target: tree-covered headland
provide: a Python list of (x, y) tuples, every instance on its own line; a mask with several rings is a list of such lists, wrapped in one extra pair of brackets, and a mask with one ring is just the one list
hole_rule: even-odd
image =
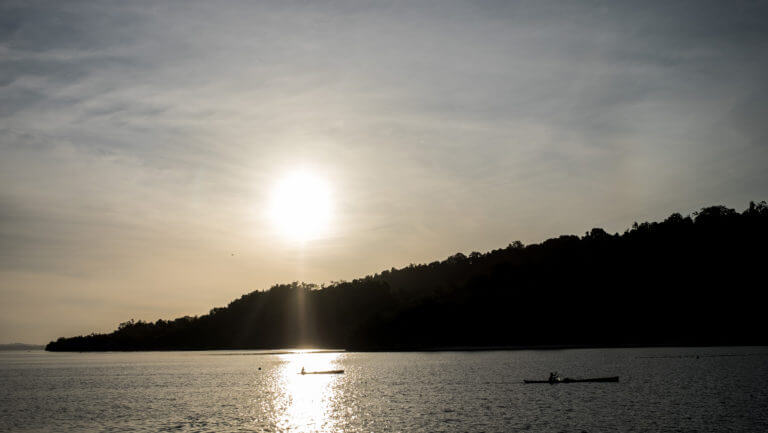
[(148, 322), (128, 320), (111, 333), (62, 338), (48, 344), (46, 350), (62, 351), (214, 349), (259, 349), (297, 347), (345, 348), (352, 350), (398, 350), (461, 347), (513, 346), (517, 347), (768, 344), (762, 295), (766, 292), (768, 263), (768, 204), (753, 202), (741, 213), (723, 206), (706, 207), (690, 216), (674, 214), (663, 221), (636, 223), (623, 233), (610, 234), (596, 227), (582, 236), (565, 235), (527, 246), (519, 242), (485, 253), (458, 254), (428, 264), (412, 265), (322, 287), (303, 283), (279, 284), (267, 290), (248, 293), (223, 308), (214, 308), (206, 315)]

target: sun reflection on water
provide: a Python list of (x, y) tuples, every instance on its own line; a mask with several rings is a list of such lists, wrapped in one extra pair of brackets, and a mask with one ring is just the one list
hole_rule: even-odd
[(300, 374), (302, 367), (309, 371), (323, 371), (339, 369), (338, 363), (341, 353), (326, 353), (298, 352), (298, 353), (279, 355), (282, 361), (280, 378), (282, 391), (281, 400), (278, 406), (282, 412), (277, 421), (278, 431), (318, 432), (335, 430), (337, 420), (332, 415), (334, 401), (337, 397), (337, 388), (343, 376), (323, 374), (311, 375), (304, 375)]

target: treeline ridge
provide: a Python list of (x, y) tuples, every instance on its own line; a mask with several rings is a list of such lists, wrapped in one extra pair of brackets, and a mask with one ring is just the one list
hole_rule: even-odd
[(112, 333), (61, 338), (46, 345), (48, 351), (253, 349), (300, 347), (345, 348), (351, 350), (403, 350), (456, 347), (551, 347), (766, 344), (764, 306), (757, 301), (766, 286), (765, 273), (768, 232), (768, 204), (752, 202), (742, 213), (723, 206), (706, 207), (688, 217), (675, 213), (663, 221), (636, 223), (623, 233), (610, 234), (596, 227), (582, 236), (566, 235), (526, 246), (517, 241), (487, 253), (456, 254), (441, 261), (388, 270), (351, 281), (340, 281), (324, 287), (298, 282), (273, 286), (269, 290), (247, 293), (224, 308), (214, 308), (206, 315), (148, 322), (129, 320)]

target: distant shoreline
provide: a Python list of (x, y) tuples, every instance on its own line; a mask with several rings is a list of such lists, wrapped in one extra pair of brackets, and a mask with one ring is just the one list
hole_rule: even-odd
[(44, 350), (45, 345), (38, 345), (18, 343), (12, 343), (10, 344), (0, 344), (0, 351), (5, 351), (26, 350)]
[(249, 351), (256, 353), (240, 353), (222, 354), (235, 356), (256, 355), (278, 355), (304, 353), (326, 354), (331, 353), (371, 353), (394, 352), (402, 353), (413, 352), (471, 352), (494, 351), (543, 351), (589, 349), (674, 348), (695, 348), (768, 347), (768, 345), (762, 344), (694, 344), (690, 345), (682, 344), (668, 344), (650, 345), (646, 344), (606, 345), (564, 345), (520, 346), (456, 346), (413, 348), (349, 349), (294, 349), (286, 348), (278, 349), (248, 348), (217, 348), (195, 349), (154, 349), (132, 350), (100, 350), (74, 351), (57, 350), (52, 352), (87, 353), (110, 352), (195, 352), (218, 351), (244, 352)]
[(768, 345), (762, 344), (662, 344), (653, 345), (645, 344), (603, 345), (573, 345), (563, 344), (561, 345), (554, 344), (550, 345), (532, 346), (528, 345), (506, 346), (454, 346), (423, 348), (406, 348), (398, 349), (394, 348), (372, 349), (351, 349), (346, 352), (360, 352), (364, 353), (371, 352), (463, 352), (486, 351), (547, 351), (581, 349), (617, 349), (640, 348), (689, 348), (742, 347), (768, 347)]

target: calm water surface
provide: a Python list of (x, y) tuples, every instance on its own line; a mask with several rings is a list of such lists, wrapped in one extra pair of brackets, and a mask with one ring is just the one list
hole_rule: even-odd
[[(88, 353), (0, 352), (0, 431), (121, 431), (396, 432), (503, 432), (518, 431), (551, 432), (647, 431), (714, 432), (768, 432), (768, 348), (691, 348), (409, 353), (330, 353), (198, 352)], [(522, 385), (523, 378), (545, 378), (552, 369), (571, 377), (620, 375), (621, 383)], [(299, 375), (302, 366), (309, 370), (345, 369), (345, 375)]]

